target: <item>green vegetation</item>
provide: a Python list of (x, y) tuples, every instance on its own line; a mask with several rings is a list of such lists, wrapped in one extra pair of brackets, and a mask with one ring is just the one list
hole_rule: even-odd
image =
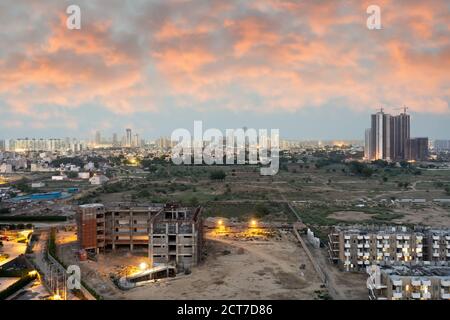
[(15, 186), (16, 188), (25, 193), (28, 193), (32, 192), (32, 187), (31, 189), (30, 182), (26, 179), (21, 179)]
[(270, 213), (270, 209), (265, 205), (260, 203), (258, 203), (255, 207), (256, 216), (261, 218), (269, 214)]
[[(347, 224), (352, 223), (328, 217), (330, 215), (338, 211), (356, 211), (354, 209), (335, 207), (320, 206), (316, 206), (311, 208), (296, 209), (300, 215), (303, 222), (308, 225), (317, 226), (330, 226), (343, 223)], [(359, 208), (356, 210), (368, 214), (368, 218), (364, 221), (367, 223), (376, 223), (389, 221), (402, 218), (404, 216), (403, 214), (393, 213), (389, 209), (383, 208)], [(358, 223), (362, 223), (359, 220)]]
[(78, 173), (73, 171), (68, 171), (70, 172), (66, 172), (67, 177), (71, 179), (74, 179), (78, 177)]
[(224, 180), (226, 176), (226, 173), (222, 170), (215, 170), (210, 173), (210, 179), (213, 180)]
[(48, 241), (48, 248), (47, 246), (48, 254), (49, 254), (59, 262), (59, 260), (57, 256), (56, 247), (56, 229), (54, 228), (52, 228), (50, 232), (49, 238)]
[(354, 174), (366, 177), (371, 177), (373, 174), (374, 173), (374, 169), (373, 169), (366, 164), (356, 161), (354, 161), (349, 164), (350, 173), (351, 172)]
[(446, 186), (448, 187), (445, 187), (444, 191), (445, 191), (447, 195), (450, 195), (450, 186)]

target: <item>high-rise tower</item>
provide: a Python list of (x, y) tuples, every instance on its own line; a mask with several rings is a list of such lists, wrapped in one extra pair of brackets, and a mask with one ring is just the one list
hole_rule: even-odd
[(132, 145), (132, 130), (129, 128), (127, 128), (126, 131), (126, 147), (131, 147)]

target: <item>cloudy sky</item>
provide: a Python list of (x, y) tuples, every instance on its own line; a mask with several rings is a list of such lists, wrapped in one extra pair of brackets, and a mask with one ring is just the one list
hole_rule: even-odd
[[(369, 126), (369, 115), (381, 106), (395, 114), (406, 104), (412, 115), (412, 135), (436, 138), (450, 138), (450, 1), (392, 0), (344, 0), (340, 1), (302, 0), (161, 0), (149, 1), (101, 0), (71, 1), (53, 0), (0, 0), (0, 138), (74, 136), (88, 138), (98, 129), (108, 136), (115, 132), (120, 135), (128, 126), (148, 139), (169, 134), (177, 127), (192, 129), (194, 120), (204, 120), (204, 127), (235, 128), (244, 126), (258, 128), (279, 128), (282, 137), (306, 139), (317, 138), (362, 139), (365, 127)], [(66, 26), (66, 8), (73, 3), (81, 7), (81, 30), (68, 30)], [(366, 27), (367, 7), (376, 3), (381, 9), (382, 30), (370, 30)]]

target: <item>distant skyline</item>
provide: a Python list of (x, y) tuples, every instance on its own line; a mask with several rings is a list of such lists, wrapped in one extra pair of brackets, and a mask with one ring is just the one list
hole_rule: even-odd
[[(283, 139), (322, 140), (364, 140), (364, 129), (370, 126), (370, 115), (382, 107), (389, 113), (397, 114), (404, 105), (410, 109), (412, 137), (428, 136), (432, 139), (450, 139), (450, 2), (444, 0), (376, 1), (381, 10), (382, 30), (368, 30), (366, 9), (373, 1), (360, 0), (332, 1), (265, 0), (249, 1), (198, 0), (194, 1), (164, 0), (153, 1), (47, 0), (38, 1), (2, 0), (0, 7), (0, 139), (27, 137), (76, 137), (91, 140), (98, 129), (104, 136), (125, 135), (125, 128), (131, 128), (143, 138), (150, 139), (167, 136), (176, 128), (192, 129), (194, 120), (202, 120), (206, 128), (278, 128)], [(82, 30), (67, 30), (65, 8), (74, 3), (80, 6), (82, 15)]]

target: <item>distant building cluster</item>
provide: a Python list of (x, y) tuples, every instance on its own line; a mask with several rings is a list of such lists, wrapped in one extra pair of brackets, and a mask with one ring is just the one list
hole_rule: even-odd
[(396, 116), (393, 116), (384, 112), (383, 109), (371, 116), (371, 128), (366, 129), (365, 136), (365, 141), (364, 156), (366, 160), (406, 161), (424, 161), (428, 159), (429, 153), (429, 142), (427, 137), (410, 138), (410, 115), (406, 113), (406, 107), (404, 112)]
[(435, 140), (434, 143), (434, 148), (436, 152), (449, 152), (450, 150), (450, 140)]
[(0, 146), (0, 151), (2, 146), (4, 150), (15, 152), (31, 152), (46, 151), (50, 152), (65, 151), (71, 150), (73, 152), (78, 152), (83, 150), (87, 147), (83, 142), (77, 141), (79, 140), (69, 138), (61, 139), (55, 139), (33, 138), (22, 138), (18, 139), (13, 139), (9, 140), (8, 147), (4, 140)]

